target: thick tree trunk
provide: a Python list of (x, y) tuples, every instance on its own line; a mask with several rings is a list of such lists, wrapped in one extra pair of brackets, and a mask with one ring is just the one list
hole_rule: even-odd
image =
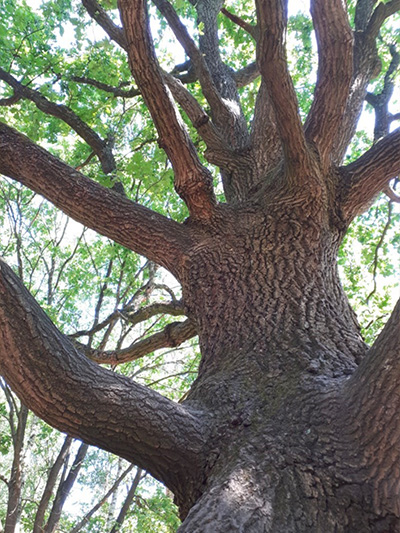
[(194, 492), (178, 500), (184, 520), (179, 532), (339, 532), (400, 531), (397, 507), (378, 509), (373, 485), (359, 449), (360, 443), (351, 433), (351, 413), (343, 400), (346, 384), (366, 351), (354, 316), (340, 285), (336, 268), (336, 252), (345, 228), (336, 215), (323, 215), (322, 202), (315, 197), (308, 201), (303, 197), (299, 206), (272, 203), (261, 210), (254, 208), (223, 212), (223, 223), (202, 234), (194, 226), (193, 233), (200, 239), (192, 255), (187, 258), (183, 291), (189, 314), (197, 323), (202, 351), (200, 372), (187, 400), (188, 405), (212, 413), (210, 445), (202, 486), (196, 486)]

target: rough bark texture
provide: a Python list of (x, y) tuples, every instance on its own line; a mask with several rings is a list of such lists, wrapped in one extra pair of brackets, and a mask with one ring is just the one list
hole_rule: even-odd
[[(151, 38), (145, 3), (141, 0), (119, 0), (123, 29), (117, 27), (94, 0), (83, 0), (88, 11), (128, 54), (129, 64), (174, 169), (176, 190), (189, 207), (190, 217), (181, 225), (100, 187), (7, 126), (0, 125), (0, 171), (40, 193), (74, 218), (169, 269), (182, 284), (184, 311), (189, 319), (174, 330), (176, 342), (198, 332), (202, 355), (198, 377), (182, 404), (176, 404), (128, 379), (100, 368), (86, 357), (54, 327), (8, 267), (0, 263), (0, 371), (28, 406), (57, 428), (132, 461), (162, 481), (173, 491), (182, 516), (181, 533), (275, 532), (378, 533), (400, 531), (399, 468), (399, 304), (374, 346), (368, 351), (338, 278), (336, 253), (350, 223), (400, 171), (400, 132), (394, 130), (348, 167), (338, 167), (352, 134), (376, 63), (375, 38), (384, 19), (399, 8), (396, 0), (374, 9), (375, 2), (358, 0), (354, 36), (341, 1), (313, 1), (312, 11), (319, 49), (318, 78), (313, 105), (304, 127), (301, 122), (295, 91), (287, 66), (285, 44), (287, 3), (279, 0), (257, 1), (257, 62), (262, 78), (251, 132), (246, 124), (233, 72), (225, 66), (218, 51), (217, 16), (222, 4), (219, 0), (200, 0), (194, 4), (203, 30), (197, 47), (167, 0), (155, 2), (187, 52), (210, 108), (210, 117), (183, 86), (159, 70)], [(217, 205), (208, 170), (202, 165), (182, 123), (166, 83), (208, 145), (208, 159), (219, 162), (227, 203)], [(110, 353), (90, 354), (94, 360), (109, 361)], [(135, 346), (124, 355), (133, 358), (143, 348)]]

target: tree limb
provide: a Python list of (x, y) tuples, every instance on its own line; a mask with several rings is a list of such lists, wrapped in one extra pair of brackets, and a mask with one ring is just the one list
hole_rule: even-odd
[(223, 138), (213, 124), (208, 115), (189, 91), (185, 88), (180, 80), (167, 73), (163, 73), (163, 77), (176, 101), (182, 108), (189, 118), (195, 128), (206, 144), (209, 149), (224, 152), (228, 154), (230, 151)]
[(376, 0), (358, 0), (356, 8), (356, 26), (354, 48), (354, 73), (346, 109), (341, 124), (334, 141), (333, 161), (337, 164), (341, 163), (351, 140), (356, 130), (357, 124), (362, 111), (368, 85), (373, 78), (377, 77), (382, 67), (376, 48), (376, 38), (385, 19), (392, 11), (400, 9), (399, 0), (395, 0), (385, 4), (380, 3), (373, 14), (373, 8), (376, 3)]
[(225, 8), (221, 8), (221, 13), (223, 14), (233, 22), (237, 25), (242, 28), (253, 37), (254, 40), (257, 41), (259, 33), (257, 26), (248, 23), (233, 13), (232, 13)]
[(35, 520), (32, 533), (42, 533), (43, 529), (45, 514), (52, 495), (60, 471), (65, 461), (73, 440), (70, 436), (66, 436), (59, 453), (48, 474), (45, 487), (43, 491), (35, 517)]
[(361, 213), (368, 208), (375, 197), (383, 190), (387, 188), (388, 182), (400, 173), (400, 128), (398, 128), (376, 144), (359, 158), (354, 162), (347, 166), (342, 168), (343, 185), (345, 189), (342, 201), (342, 207), (344, 215), (347, 221), (351, 221), (356, 215)]
[[(153, 0), (160, 12), (164, 15), (176, 37), (184, 49), (190, 59), (200, 83), (203, 93), (209, 104), (211, 109), (213, 118), (219, 129), (225, 132), (229, 130), (229, 135), (225, 135), (232, 147), (235, 147), (235, 135), (233, 132), (241, 124), (239, 106), (233, 106), (228, 102), (237, 100), (235, 95), (232, 101), (232, 95), (228, 87), (228, 81), (217, 86), (207, 63), (208, 54), (203, 50), (199, 49), (190, 35), (187, 29), (180, 20), (178, 15), (172, 5), (166, 0)], [(218, 63), (221, 63), (221, 70), (223, 70), (223, 66), (219, 59)], [(208, 3), (208, 11), (212, 8)], [(199, 3), (196, 8), (202, 8)], [(209, 29), (205, 26), (204, 30), (205, 32)], [(234, 83), (235, 87), (234, 92), (236, 93), (236, 83)], [(230, 71), (229, 78), (232, 78)], [(224, 93), (228, 91), (229, 95)]]
[(117, 87), (111, 86), (94, 79), (86, 77), (78, 76), (71, 76), (71, 81), (78, 83), (88, 84), (101, 90), (112, 94), (116, 97), (131, 98), (137, 96), (141, 94), (139, 90), (135, 88), (125, 89), (121, 86)]
[(98, 366), (77, 351), (64, 335), (60, 333), (12, 271), (4, 262), (0, 262), (0, 372), (21, 398), (39, 416), (58, 429), (120, 456), (147, 470), (179, 495), (186, 489), (182, 485), (182, 478), (187, 479), (188, 468), (202, 465), (205, 428), (198, 413), (194, 414), (187, 408), (175, 403), (121, 375), (116, 374)]
[(286, 162), (290, 171), (290, 175), (302, 175), (308, 167), (308, 152), (298, 109), (297, 99), (292, 80), (289, 73), (286, 60), (285, 37), (287, 21), (287, 3), (280, 0), (257, 0), (256, 5), (260, 36), (257, 46), (257, 59), (262, 77), (264, 81), (274, 109), (277, 128), (281, 139)]
[(400, 473), (399, 464), (400, 456), (398, 443), (400, 442), (400, 332), (400, 299), (383, 330), (350, 380), (346, 383), (343, 398), (347, 407), (346, 417), (353, 441), (353, 449), (358, 449), (358, 456), (362, 461), (360, 467), (367, 477), (369, 483), (373, 482), (374, 506), (376, 511), (392, 512), (394, 505), (397, 516), (400, 511), (397, 496), (397, 491), (390, 487), (394, 480), (398, 484)]
[[(98, 509), (104, 505), (109, 497), (117, 490), (119, 486), (129, 473), (133, 470), (134, 466), (133, 464), (130, 464), (115, 481), (108, 491), (101, 498), (90, 510), (68, 533), (78, 533), (86, 524), (92, 516), (96, 513)], [(140, 472), (139, 476), (139, 480), (142, 472), (139, 468), (138, 471)]]
[(116, 166), (112, 150), (112, 146), (109, 140), (104, 140), (72, 111), (70, 108), (64, 105), (55, 104), (46, 98), (38, 91), (23, 85), (7, 72), (0, 68), (0, 78), (11, 86), (19, 97), (27, 99), (35, 103), (38, 109), (47, 114), (62, 120), (72, 128), (78, 135), (84, 139), (97, 155), (101, 163), (104, 173), (107, 174), (114, 171)]
[(201, 164), (194, 147), (177, 112), (169, 91), (165, 86), (155, 54), (150, 32), (147, 10), (143, 0), (119, 0), (119, 7), (125, 31), (125, 35), (128, 46), (128, 54), (130, 67), (152, 117), (160, 137), (160, 144), (167, 154), (172, 164), (175, 175), (175, 189), (187, 205), (190, 213), (193, 218), (208, 220), (213, 215), (216, 205), (216, 201), (213, 190), (211, 173)]
[(315, 144), (318, 149), (321, 161), (326, 168), (329, 163), (333, 143), (344, 113), (349, 93), (353, 70), (353, 38), (346, 11), (343, 6), (342, 0), (311, 0), (311, 10), (318, 48), (319, 61), (316, 86), (312, 105), (305, 124), (305, 132), (307, 140)]
[(88, 347), (74, 340), (74, 345), (91, 360), (99, 364), (106, 364), (114, 366), (139, 359), (157, 350), (165, 348), (174, 348), (198, 334), (195, 326), (189, 319), (182, 322), (174, 322), (167, 325), (163, 330), (152, 335), (146, 338), (135, 342), (128, 347), (124, 349), (110, 351), (108, 350), (100, 350)]
[(369, 22), (367, 29), (368, 34), (373, 38), (376, 38), (383, 23), (386, 19), (397, 12), (400, 8), (400, 0), (392, 0), (386, 3), (380, 2), (374, 11)]
[(134, 251), (164, 266), (179, 278), (180, 263), (182, 255), (189, 245), (188, 235), (185, 227), (106, 188), (88, 178), (35, 144), (22, 134), (0, 122), (0, 172), (16, 180), (42, 195), (72, 218)]
[(82, 3), (86, 9), (88, 13), (103, 29), (107, 33), (111, 39), (117, 43), (120, 47), (126, 50), (127, 46), (124, 34), (123, 29), (116, 25), (112, 20), (104, 9), (100, 6), (96, 0), (82, 0)]

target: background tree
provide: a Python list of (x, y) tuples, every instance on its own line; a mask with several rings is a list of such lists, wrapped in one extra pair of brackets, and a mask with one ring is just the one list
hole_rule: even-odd
[[(388, 131), (398, 116), (388, 108), (397, 68), (396, 32), (389, 25), (400, 8), (398, 0), (380, 4), (366, 0), (350, 3), (345, 12), (341, 2), (312, 1), (310, 19), (305, 13), (288, 19), (287, 3), (264, 0), (251, 7), (235, 3), (225, 10), (222, 2), (201, 0), (195, 4), (154, 2), (162, 17), (153, 30), (160, 53), (167, 24), (183, 48), (188, 60), (174, 67), (168, 57), (157, 62), (145, 3), (119, 0), (119, 19), (114, 5), (83, 0), (83, 7), (108, 36), (93, 43), (84, 32), (86, 16), (82, 7), (50, 2), (43, 4), (41, 15), (4, 1), (1, 36), (5, 52), (0, 77), (4, 84), (4, 119), (17, 125), (28, 137), (2, 122), (0, 126), (0, 172), (40, 194), (73, 218), (126, 248), (110, 244), (97, 302), (87, 298), (95, 311), (93, 323), (78, 331), (56, 328), (5, 263), (1, 263), (0, 335), (0, 371), (26, 405), (57, 428), (128, 459), (158, 478), (174, 493), (183, 521), (180, 531), (378, 531), (399, 529), (397, 383), (400, 303), (370, 349), (364, 342), (338, 278), (337, 256), (340, 243), (365, 229), (348, 229), (356, 216), (365, 212), (382, 190), (390, 197), (385, 223), (371, 255), (373, 279), (377, 285), (382, 259), (394, 249), (388, 244), (398, 196), (392, 181), (399, 174), (400, 130)], [(198, 333), (202, 353), (198, 377), (180, 404), (124, 375), (100, 368), (96, 363), (117, 364), (128, 362), (163, 346), (175, 346)], [(115, 300), (106, 317), (100, 317), (99, 304), (111, 287), (109, 280), (116, 257), (134, 269), (144, 267), (127, 249), (147, 257), (150, 280), (154, 262), (166, 268), (181, 284), (183, 296), (137, 309), (137, 294), (126, 279), (115, 285)], [(115, 334), (162, 312), (189, 317), (139, 341)], [(369, 150), (360, 134), (348, 153), (365, 98), (376, 111), (375, 142)], [(53, 42), (69, 23), (77, 42), (64, 51)], [(160, 185), (142, 190), (149, 174), (161, 176)], [(314, 78), (312, 27), (318, 48), (318, 67)], [(349, 268), (354, 282), (363, 298), (361, 273)], [(285, 48), (288, 29), (293, 36), (291, 65)], [(18, 267), (25, 249), (17, 244), (14, 258)], [(42, 260), (50, 280), (54, 278), (51, 261)], [(164, 185), (172, 181), (183, 206)], [(75, 283), (92, 274), (78, 268)], [(62, 273), (49, 304), (63, 288)], [(364, 296), (367, 303), (376, 297), (375, 286)], [(129, 85), (128, 63), (137, 86)], [(48, 151), (34, 144), (45, 137)], [(61, 257), (64, 271), (71, 261)], [(8, 21), (15, 31), (5, 34)], [(365, 325), (377, 325), (375, 315)]]

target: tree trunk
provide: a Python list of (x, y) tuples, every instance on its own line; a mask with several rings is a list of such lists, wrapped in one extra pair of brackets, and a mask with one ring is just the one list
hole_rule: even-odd
[(369, 466), (363, 459), (358, 438), (353, 433), (352, 427), (356, 421), (344, 400), (347, 381), (366, 352), (356, 321), (341, 287), (336, 267), (336, 252), (345, 227), (334, 213), (325, 216), (316, 197), (309, 201), (302, 197), (302, 206), (268, 205), (263, 213), (255, 208), (223, 212), (223, 223), (202, 234), (193, 254), (187, 258), (183, 290), (189, 316), (197, 322), (202, 352), (199, 376), (186, 401), (191, 407), (213, 413), (209, 452), (201, 486), (177, 499), (184, 519), (180, 532), (331, 532), (400, 531), (397, 494), (393, 494), (392, 507), (381, 508), (369, 477)]

